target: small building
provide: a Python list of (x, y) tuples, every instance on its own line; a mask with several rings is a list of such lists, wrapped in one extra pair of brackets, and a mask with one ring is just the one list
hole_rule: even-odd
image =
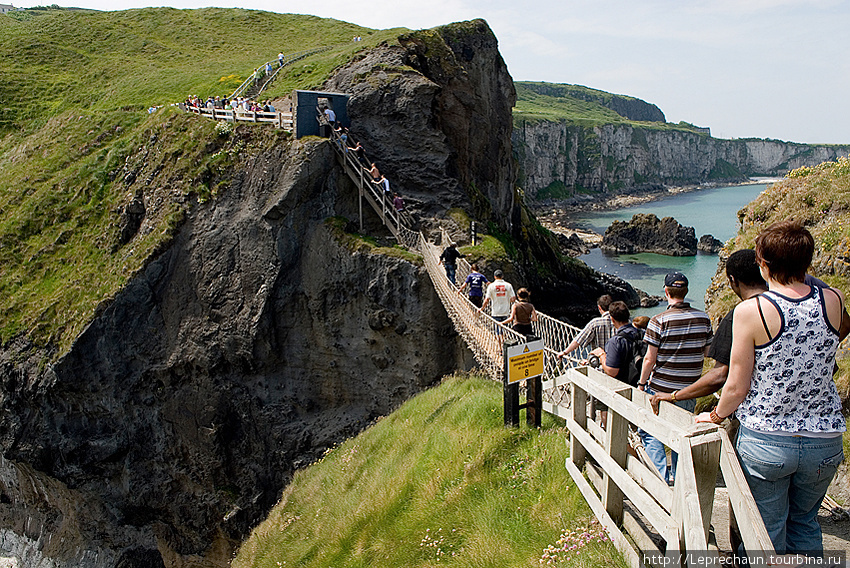
[(349, 120), (347, 112), (347, 103), (351, 95), (340, 93), (295, 90), (295, 137), (299, 138), (309, 135), (329, 135), (329, 133), (321, 133), (317, 117), (325, 107), (334, 111), (338, 123), (345, 127), (349, 126)]
[(18, 10), (12, 5), (0, 4), (0, 13), (4, 13), (3, 14)]

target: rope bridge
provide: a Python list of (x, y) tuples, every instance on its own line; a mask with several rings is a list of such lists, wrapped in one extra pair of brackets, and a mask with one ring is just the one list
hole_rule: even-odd
[[(422, 255), (425, 266), (437, 293), (456, 329), (472, 352), (477, 362), (493, 379), (501, 381), (503, 377), (503, 343), (525, 342), (525, 336), (495, 320), (487, 313), (479, 312), (466, 296), (458, 293), (458, 288), (448, 280), (439, 260), (442, 250), (452, 242), (445, 230), (441, 231), (440, 243), (430, 243), (422, 232), (412, 230), (409, 216), (393, 208), (391, 197), (379, 184), (373, 182), (354, 153), (348, 150), (347, 142), (340, 138), (340, 132), (331, 130), (331, 143), (344, 170), (357, 187), (362, 201), (366, 201), (378, 214), (385, 225), (401, 245)], [(557, 357), (581, 330), (538, 311), (538, 321), (532, 323), (533, 333), (543, 341), (545, 351), (543, 384), (544, 392), (543, 409), (556, 414), (555, 406), (569, 407), (568, 389), (555, 385), (554, 380), (569, 368), (578, 365), (587, 355), (587, 349), (578, 349), (562, 360)], [(458, 259), (457, 278), (462, 282), (471, 271), (471, 266), (464, 258)], [(321, 123), (327, 121), (320, 113), (317, 118)], [(362, 226), (362, 208), (360, 212)]]

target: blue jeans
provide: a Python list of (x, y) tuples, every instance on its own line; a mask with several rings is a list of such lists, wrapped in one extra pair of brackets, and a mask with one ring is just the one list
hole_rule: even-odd
[[(671, 465), (668, 473), (666, 450), (662, 442), (647, 433), (640, 428), (638, 432), (645, 449), (648, 455), (660, 473), (662, 478), (669, 483), (675, 479), (675, 475), (678, 455), (675, 451), (671, 452)], [(694, 411), (696, 403), (695, 398), (690, 400), (678, 401), (673, 404), (691, 412)], [(655, 394), (651, 387), (647, 386), (644, 391), (650, 395)]]
[(749, 429), (741, 424), (736, 446), (741, 466), (777, 554), (798, 553), (821, 557), (823, 552), (821, 528), (817, 520), (817, 513), (829, 485), (843, 457), (842, 437), (820, 438), (801, 436), (785, 436)]
[(448, 280), (453, 284), (456, 285), (456, 272), (457, 266), (455, 265), (445, 264), (444, 266)]

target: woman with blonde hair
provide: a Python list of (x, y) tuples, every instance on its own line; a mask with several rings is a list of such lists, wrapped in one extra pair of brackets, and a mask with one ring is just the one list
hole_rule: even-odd
[(700, 414), (696, 421), (719, 423), (734, 412), (741, 423), (736, 446), (741, 464), (776, 552), (780, 554), (797, 553), (819, 557), (823, 554), (822, 533), (816, 516), (820, 505), (843, 457), (842, 434), (846, 428), (840, 399), (832, 377), (844, 299), (838, 290), (807, 285), (804, 280), (813, 256), (814, 238), (799, 222), (785, 221), (771, 225), (755, 239), (756, 260), (768, 285), (768, 291), (742, 302), (735, 310), (729, 375), (717, 407), (709, 413)]

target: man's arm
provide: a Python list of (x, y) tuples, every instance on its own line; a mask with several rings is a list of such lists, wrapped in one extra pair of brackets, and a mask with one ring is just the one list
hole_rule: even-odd
[[(709, 395), (720, 389), (725, 383), (730, 366), (716, 362), (714, 367), (694, 383), (676, 392), (676, 400), (687, 400)], [(657, 393), (652, 396), (650, 401), (654, 412), (658, 414), (660, 401), (672, 402), (672, 393)]]

